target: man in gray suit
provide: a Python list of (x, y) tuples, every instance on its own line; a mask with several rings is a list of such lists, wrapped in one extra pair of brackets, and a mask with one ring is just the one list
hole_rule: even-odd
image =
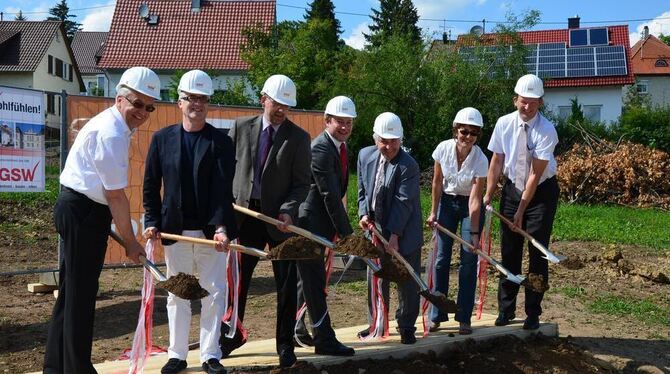
[[(348, 182), (348, 163), (346, 141), (351, 134), (353, 123), (356, 113), (353, 101), (346, 96), (337, 96), (328, 102), (325, 112), (325, 131), (313, 140), (311, 149), (312, 157), (312, 183), (306, 200), (300, 207), (300, 225), (310, 231), (332, 240), (335, 235), (341, 238), (353, 233), (342, 199), (346, 193)], [(332, 328), (326, 301), (326, 276), (323, 259), (296, 261), (300, 283), (298, 299), (301, 300), (303, 295), (313, 324), (315, 353), (327, 355), (348, 356), (355, 354), (354, 349), (345, 346), (338, 341)], [(296, 338), (303, 342), (310, 339), (303, 320), (297, 320)]]
[[(276, 218), (285, 224), (276, 226), (270, 225), (253, 218), (237, 214), (240, 244), (263, 249), (267, 245), (274, 247), (290, 237), (285, 225), (297, 222), (299, 206), (306, 198), (310, 185), (310, 135), (286, 118), (290, 107), (296, 106), (296, 87), (291, 79), (283, 75), (273, 75), (267, 79), (261, 92), (262, 115), (237, 119), (229, 134), (236, 147), (236, 167), (233, 185), (233, 194), (237, 204)], [(297, 299), (297, 279), (295, 261), (284, 261), (272, 262), (276, 285), (278, 303), (277, 308), (276, 347), (282, 368), (292, 366), (296, 359), (293, 346), (293, 336)], [(258, 258), (243, 254), (241, 262), (241, 282), (238, 309), (238, 318), (243, 320), (249, 286)], [(220, 342), (224, 358), (247, 341), (239, 329), (231, 339), (222, 334)], [(222, 332), (228, 331), (229, 327), (224, 324)]]
[[(380, 228), (383, 236), (388, 239), (389, 245), (384, 249), (388, 252), (397, 251), (409, 262), (417, 273), (420, 271), (421, 247), (423, 243), (419, 180), (420, 170), (415, 160), (401, 148), (403, 133), (402, 125), (399, 117), (393, 113), (387, 112), (379, 115), (375, 120), (373, 129), (375, 145), (361, 149), (358, 159), (358, 212), (360, 219), (359, 226), (366, 231), (371, 223)], [(419, 311), (419, 303), (418, 286), (411, 280), (398, 284), (399, 307), (395, 313), (402, 344), (412, 344), (416, 342), (415, 333), (415, 324)], [(381, 286), (385, 305), (389, 306), (389, 281), (384, 281)], [(366, 337), (372, 329), (360, 331), (359, 337)], [(371, 271), (368, 269), (368, 289), (371, 290)]]

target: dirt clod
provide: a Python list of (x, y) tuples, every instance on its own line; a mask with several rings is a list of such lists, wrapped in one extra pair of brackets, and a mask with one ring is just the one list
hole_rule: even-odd
[(197, 278), (193, 275), (180, 272), (175, 276), (171, 277), (165, 281), (157, 283), (157, 287), (162, 288), (170, 292), (183, 299), (192, 300), (200, 299), (209, 295), (209, 292), (201, 287)]
[(411, 276), (408, 271), (402, 263), (390, 254), (384, 252), (380, 258), (381, 266), (381, 270), (375, 274), (377, 277), (388, 280), (393, 282), (400, 283), (411, 280)]
[(438, 308), (442, 313), (455, 313), (458, 311), (458, 307), (455, 301), (449, 299), (443, 294), (439, 292), (431, 293), (427, 290), (425, 291), (421, 291), (420, 294), (425, 298), (432, 304)]
[(323, 247), (316, 242), (301, 236), (293, 236), (276, 246), (271, 248), (270, 249), (270, 253), (268, 257), (271, 259), (283, 260), (294, 259), (321, 259)]
[(369, 258), (378, 258), (380, 254), (380, 250), (376, 247), (366, 238), (353, 235), (348, 235), (337, 242), (335, 250), (338, 252), (344, 253), (360, 257)]
[(526, 279), (521, 283), (526, 287), (536, 292), (542, 293), (547, 291), (549, 288), (549, 283), (545, 280), (543, 275), (534, 273), (528, 273)]
[(567, 269), (572, 270), (578, 270), (584, 267), (585, 266), (584, 261), (580, 258), (576, 256), (569, 256), (564, 260), (559, 263), (559, 264)]

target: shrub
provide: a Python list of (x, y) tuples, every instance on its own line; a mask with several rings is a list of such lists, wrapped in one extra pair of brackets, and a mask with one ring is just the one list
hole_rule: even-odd
[(619, 125), (616, 129), (617, 134), (632, 142), (646, 145), (651, 148), (659, 149), (665, 152), (670, 152), (670, 106), (650, 108), (639, 106), (627, 107), (620, 119)]

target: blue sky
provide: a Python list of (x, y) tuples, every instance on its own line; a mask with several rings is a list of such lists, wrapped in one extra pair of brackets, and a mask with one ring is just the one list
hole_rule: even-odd
[[(567, 28), (567, 18), (576, 15), (581, 16), (582, 27), (622, 24), (628, 24), (631, 37), (631, 45), (639, 39), (639, 33), (645, 25), (649, 26), (651, 34), (670, 34), (670, 1), (666, 0), (621, 1), (601, 0), (413, 0), (421, 18), (419, 25), (424, 32), (437, 38), (441, 36), (443, 31), (450, 32), (454, 39), (456, 35), (467, 32), (475, 24), (482, 25), (481, 20), (486, 19), (486, 31), (491, 30), (497, 21), (504, 21), (506, 13), (520, 14), (530, 9), (538, 9), (541, 13), (541, 23), (535, 29)], [(379, 0), (333, 0), (336, 12), (344, 31), (341, 37), (350, 45), (360, 48), (363, 44), (362, 32), (366, 32), (371, 8), (378, 8)], [(68, 0), (68, 4), (87, 31), (108, 31), (115, 0)], [(16, 12), (21, 9), (29, 20), (40, 20), (47, 17), (48, 9), (57, 3), (57, 0), (0, 0), (0, 11), (5, 12), (4, 19), (13, 19)], [(301, 20), (309, 0), (277, 0), (277, 20)]]

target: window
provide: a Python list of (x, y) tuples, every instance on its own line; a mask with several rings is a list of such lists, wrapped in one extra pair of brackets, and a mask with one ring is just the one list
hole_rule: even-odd
[(169, 89), (161, 89), (160, 92), (161, 101), (174, 101), (170, 98), (170, 94)]
[(54, 56), (48, 55), (48, 74), (53, 74), (53, 57)]
[(658, 59), (655, 63), (655, 67), (667, 67), (669, 66), (668, 62), (664, 59)]
[(63, 71), (63, 61), (57, 58), (55, 60), (55, 75), (59, 77), (63, 77), (64, 72)]
[(73, 66), (68, 64), (68, 73), (69, 81), (72, 82), (73, 80)]
[(600, 122), (601, 120), (601, 113), (602, 105), (584, 105), (583, 104), (582, 109), (584, 116), (584, 118), (590, 121), (595, 122)]
[(53, 94), (47, 94), (47, 113), (51, 114), (55, 114), (55, 95)]
[(571, 106), (559, 106), (558, 109), (558, 115), (560, 119), (565, 119), (569, 118), (572, 113), (572, 109)]
[(640, 94), (646, 95), (648, 93), (649, 85), (649, 81), (647, 80), (640, 80), (636, 82), (637, 88), (637, 92)]

